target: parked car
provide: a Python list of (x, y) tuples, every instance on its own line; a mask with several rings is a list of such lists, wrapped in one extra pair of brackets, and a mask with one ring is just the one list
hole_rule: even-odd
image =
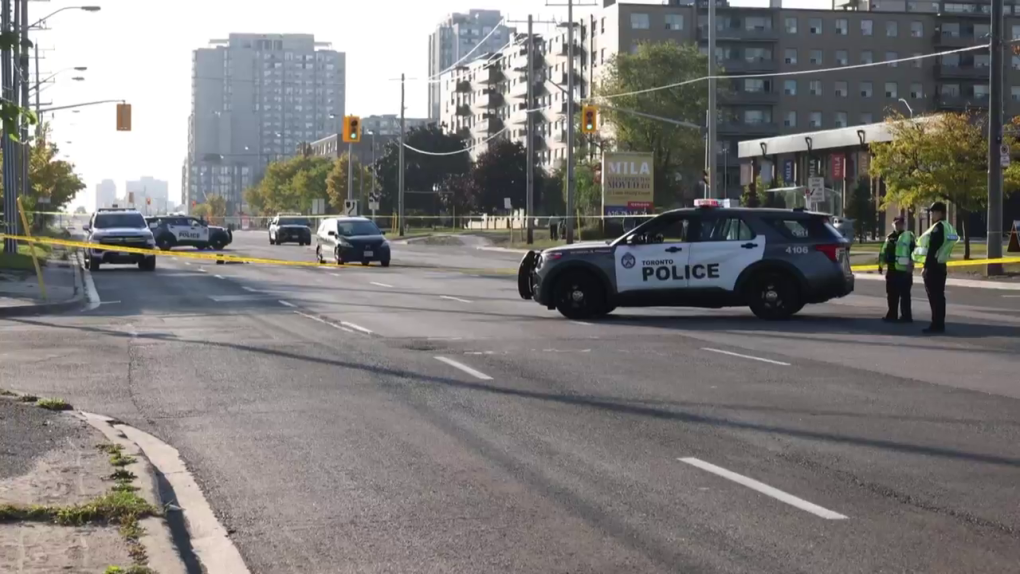
[(338, 264), (359, 261), (364, 265), (369, 265), (373, 261), (378, 261), (384, 268), (390, 265), (391, 253), (389, 242), (384, 238), (384, 232), (371, 220), (359, 217), (335, 217), (323, 219), (316, 234), (316, 259), (323, 264), (328, 257)]
[(182, 215), (166, 215), (146, 218), (147, 223), (155, 238), (156, 244), (161, 250), (167, 251), (179, 246), (188, 246), (200, 249), (211, 249), (220, 250), (232, 242), (232, 232), (226, 228), (208, 225), (204, 220)]

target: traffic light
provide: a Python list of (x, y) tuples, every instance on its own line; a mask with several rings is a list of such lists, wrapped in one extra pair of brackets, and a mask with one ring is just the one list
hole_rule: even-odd
[(360, 118), (356, 116), (345, 116), (342, 137), (343, 143), (357, 143), (360, 141), (361, 129)]
[(131, 104), (121, 103), (117, 105), (117, 131), (132, 131), (132, 109)]
[(586, 105), (582, 107), (582, 116), (581, 129), (582, 133), (588, 134), (597, 133), (597, 107), (593, 105)]
[(706, 187), (710, 184), (709, 177), (709, 173), (707, 169), (703, 170), (702, 179), (703, 182)]

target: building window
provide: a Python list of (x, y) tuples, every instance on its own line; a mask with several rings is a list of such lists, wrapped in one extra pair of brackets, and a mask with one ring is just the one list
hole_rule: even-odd
[(848, 34), (848, 19), (835, 19), (835, 31), (837, 35), (844, 35), (844, 36)]
[(860, 116), (860, 123), (865, 125), (873, 123), (873, 114), (869, 113), (862, 113)]
[(822, 96), (822, 86), (820, 80), (809, 80), (809, 91), (810, 95), (815, 96)]
[(861, 52), (861, 64), (872, 64), (874, 60), (873, 56), (873, 52), (869, 50), (865, 50)]
[(835, 85), (835, 96), (837, 97), (844, 98), (848, 97), (848, 83), (845, 81), (836, 81), (834, 85)]
[(784, 80), (784, 94), (793, 96), (797, 95), (797, 80)]
[(860, 87), (860, 94), (862, 98), (871, 98), (873, 94), (873, 87), (872, 82), (861, 82)]
[(890, 20), (885, 22), (886, 37), (898, 37), (898, 21)]
[(895, 82), (885, 82), (885, 94), (886, 98), (893, 99), (898, 99), (898, 84)]
[(916, 53), (912, 53), (912, 57), (917, 58), (912, 63), (913, 67), (919, 69), (923, 67), (923, 60), (919, 58), (923, 55), (918, 52), (914, 52)]
[(837, 50), (835, 54), (835, 58), (837, 66), (844, 66), (848, 65), (848, 54), (846, 50)]
[(924, 97), (923, 92), (923, 87), (921, 83), (912, 83), (910, 89), (910, 97), (913, 99), (920, 99)]
[(918, 38), (923, 37), (924, 31), (924, 27), (922, 22), (918, 21), (912, 21), (910, 25), (911, 37)]
[(839, 111), (834, 114), (835, 124), (836, 128), (844, 128), (848, 126), (848, 117), (847, 112)]
[(809, 60), (811, 65), (821, 65), (823, 62), (823, 54), (822, 50), (811, 50)]
[(666, 30), (680, 31), (684, 29), (684, 19), (682, 14), (665, 14), (665, 26)]
[(797, 64), (797, 50), (792, 48), (786, 48), (785, 51), (784, 62), (787, 64)]
[(762, 93), (766, 92), (766, 84), (765, 80), (759, 79), (744, 79), (744, 91), (752, 93)]
[(791, 34), (797, 34), (798, 30), (798, 22), (797, 18), (793, 17), (786, 17), (785, 20), (784, 26), (786, 33)]
[(763, 110), (744, 110), (744, 124), (757, 125), (769, 123), (770, 119), (768, 112)]
[(809, 18), (809, 33), (812, 35), (822, 35), (822, 20), (819, 18)]
[(873, 36), (873, 27), (874, 22), (871, 20), (861, 20), (861, 32), (862, 36)]
[(750, 31), (770, 31), (772, 28), (772, 21), (771, 17), (764, 17), (750, 16), (745, 18), (745, 30)]
[(631, 29), (650, 29), (650, 23), (649, 14), (645, 13), (631, 13)]
[(819, 111), (810, 112), (809, 122), (809, 126), (815, 128), (820, 128), (822, 125), (822, 113)]
[(1011, 100), (1015, 102), (1020, 102), (1020, 86), (1013, 86), (1010, 88), (1011, 92)]
[(795, 111), (789, 111), (785, 113), (784, 124), (785, 127), (796, 127), (797, 123), (797, 116)]
[(893, 52), (889, 51), (891, 52), (886, 52), (885, 57), (885, 61), (890, 62), (889, 67), (898, 67), (898, 63), (893, 60), (899, 60), (899, 56), (897, 52)]
[(987, 99), (989, 95), (989, 86), (986, 84), (976, 84), (974, 87), (974, 95), (975, 99)]

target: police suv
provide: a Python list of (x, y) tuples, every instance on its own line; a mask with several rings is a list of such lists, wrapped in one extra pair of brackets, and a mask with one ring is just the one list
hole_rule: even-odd
[(220, 250), (232, 242), (232, 232), (226, 228), (208, 225), (204, 220), (182, 215), (167, 215), (145, 218), (155, 238), (157, 246), (162, 250), (167, 251), (179, 246), (193, 247), (199, 249), (211, 249)]
[(521, 298), (532, 299), (574, 320), (604, 315), (619, 307), (674, 306), (717, 308), (748, 305), (755, 315), (765, 320), (787, 319), (809, 303), (820, 303), (852, 293), (855, 281), (849, 263), (850, 242), (834, 228), (829, 215), (796, 209), (728, 208), (717, 200), (697, 200), (694, 208), (676, 209), (655, 217), (615, 240), (598, 243), (582, 243), (525, 254), (518, 272), (518, 287)]
[(153, 255), (116, 251), (117, 246), (145, 249), (155, 249), (154, 237), (141, 213), (134, 209), (106, 208), (97, 210), (83, 229), (87, 242), (102, 245), (98, 248), (89, 248), (84, 251), (85, 265), (93, 272), (98, 271), (101, 264), (137, 264), (142, 271), (153, 271), (156, 267), (156, 257)]
[(272, 245), (280, 245), (286, 242), (295, 242), (302, 246), (310, 245), (312, 240), (312, 233), (309, 220), (300, 214), (296, 213), (280, 213), (271, 220), (269, 228), (269, 243)]

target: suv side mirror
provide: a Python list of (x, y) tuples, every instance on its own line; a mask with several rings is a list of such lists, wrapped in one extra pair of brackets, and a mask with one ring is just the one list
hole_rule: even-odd
[(331, 237), (335, 237), (336, 235), (336, 231), (332, 230), (327, 231), (327, 235)]
[(380, 234), (382, 235), (386, 235), (386, 231), (384, 230), (380, 230)]
[(86, 232), (88, 232), (92, 229), (91, 228), (90, 224), (87, 223), (82, 226), (82, 230)]

